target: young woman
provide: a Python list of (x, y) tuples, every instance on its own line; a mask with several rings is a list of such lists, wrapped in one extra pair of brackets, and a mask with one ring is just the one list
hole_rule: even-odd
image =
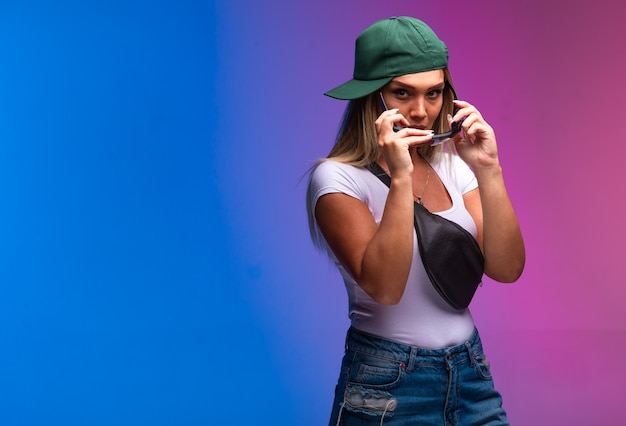
[[(373, 23), (356, 40), (354, 79), (326, 93), (329, 97), (350, 100), (334, 147), (327, 158), (319, 162), (311, 173), (307, 200), (312, 236), (317, 245), (327, 250), (343, 276), (348, 295), (351, 322), (330, 421), (330, 425), (508, 425), (499, 392), (495, 388), (470, 311), (452, 307), (435, 291), (420, 257), (414, 223), (414, 202), (418, 202), (431, 212), (458, 223), (475, 237), (484, 255), (484, 274), (499, 282), (514, 282), (521, 275), (526, 257), (520, 229), (503, 180), (494, 131), (472, 104), (455, 99), (448, 67), (448, 48), (424, 22), (410, 17), (395, 17)], [(445, 143), (433, 147), (433, 134), (447, 131), (453, 123), (460, 123), (462, 130)], [(367, 167), (375, 163), (390, 176), (389, 188)]]

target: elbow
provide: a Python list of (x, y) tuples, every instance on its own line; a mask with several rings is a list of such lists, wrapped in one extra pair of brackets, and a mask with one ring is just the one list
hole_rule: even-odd
[(402, 299), (407, 283), (409, 273), (408, 269), (404, 272), (399, 274), (397, 270), (390, 273), (386, 272), (382, 274), (365, 274), (355, 279), (361, 288), (378, 304), (390, 306), (397, 305)]
[(384, 296), (379, 296), (373, 299), (378, 303), (384, 305), (390, 306), (397, 305), (400, 301), (402, 299), (402, 295), (397, 296), (395, 295), (382, 295)]
[(518, 280), (521, 275), (521, 273), (517, 274), (513, 273), (499, 277), (494, 278), (494, 280), (498, 281), (498, 282), (506, 284), (510, 284), (514, 283)]
[(506, 265), (501, 265), (497, 268), (489, 268), (486, 264), (485, 272), (487, 276), (498, 282), (503, 283), (513, 283), (517, 281), (521, 276), (523, 272), (525, 263), (523, 259), (519, 262), (512, 262)]
[(369, 288), (366, 286), (361, 285), (361, 288), (376, 302), (382, 305), (390, 306), (397, 305), (400, 301), (402, 299), (404, 288), (394, 290), (382, 288)]

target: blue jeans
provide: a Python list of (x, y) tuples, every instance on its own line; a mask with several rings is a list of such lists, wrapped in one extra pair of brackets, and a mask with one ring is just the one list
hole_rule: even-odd
[(346, 349), (342, 364), (329, 425), (359, 426), (372, 425), (393, 425), (482, 426), (509, 425), (503, 408), (501, 395), (495, 390), (489, 365), (484, 355), (481, 342), (477, 331), (464, 343), (454, 347), (432, 350), (409, 346), (364, 333), (351, 328), (348, 332), (346, 340)]

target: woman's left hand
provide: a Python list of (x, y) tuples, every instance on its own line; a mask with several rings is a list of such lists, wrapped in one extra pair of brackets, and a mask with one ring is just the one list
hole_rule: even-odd
[(472, 105), (465, 101), (455, 100), (455, 105), (460, 108), (451, 121), (456, 121), (464, 119), (462, 126), (463, 132), (456, 135), (453, 138), (459, 156), (469, 165), (474, 169), (478, 169), (487, 167), (499, 166), (497, 147), (495, 133), (493, 129), (484, 119), (478, 110)]

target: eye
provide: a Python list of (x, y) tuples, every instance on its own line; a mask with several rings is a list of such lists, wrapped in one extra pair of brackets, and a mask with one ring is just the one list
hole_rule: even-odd
[(443, 92), (443, 90), (441, 89), (435, 89), (433, 90), (432, 90), (427, 93), (427, 97), (431, 99), (437, 99)]
[(408, 92), (404, 89), (399, 88), (393, 91), (393, 92), (396, 97), (400, 98), (404, 98), (408, 96)]

